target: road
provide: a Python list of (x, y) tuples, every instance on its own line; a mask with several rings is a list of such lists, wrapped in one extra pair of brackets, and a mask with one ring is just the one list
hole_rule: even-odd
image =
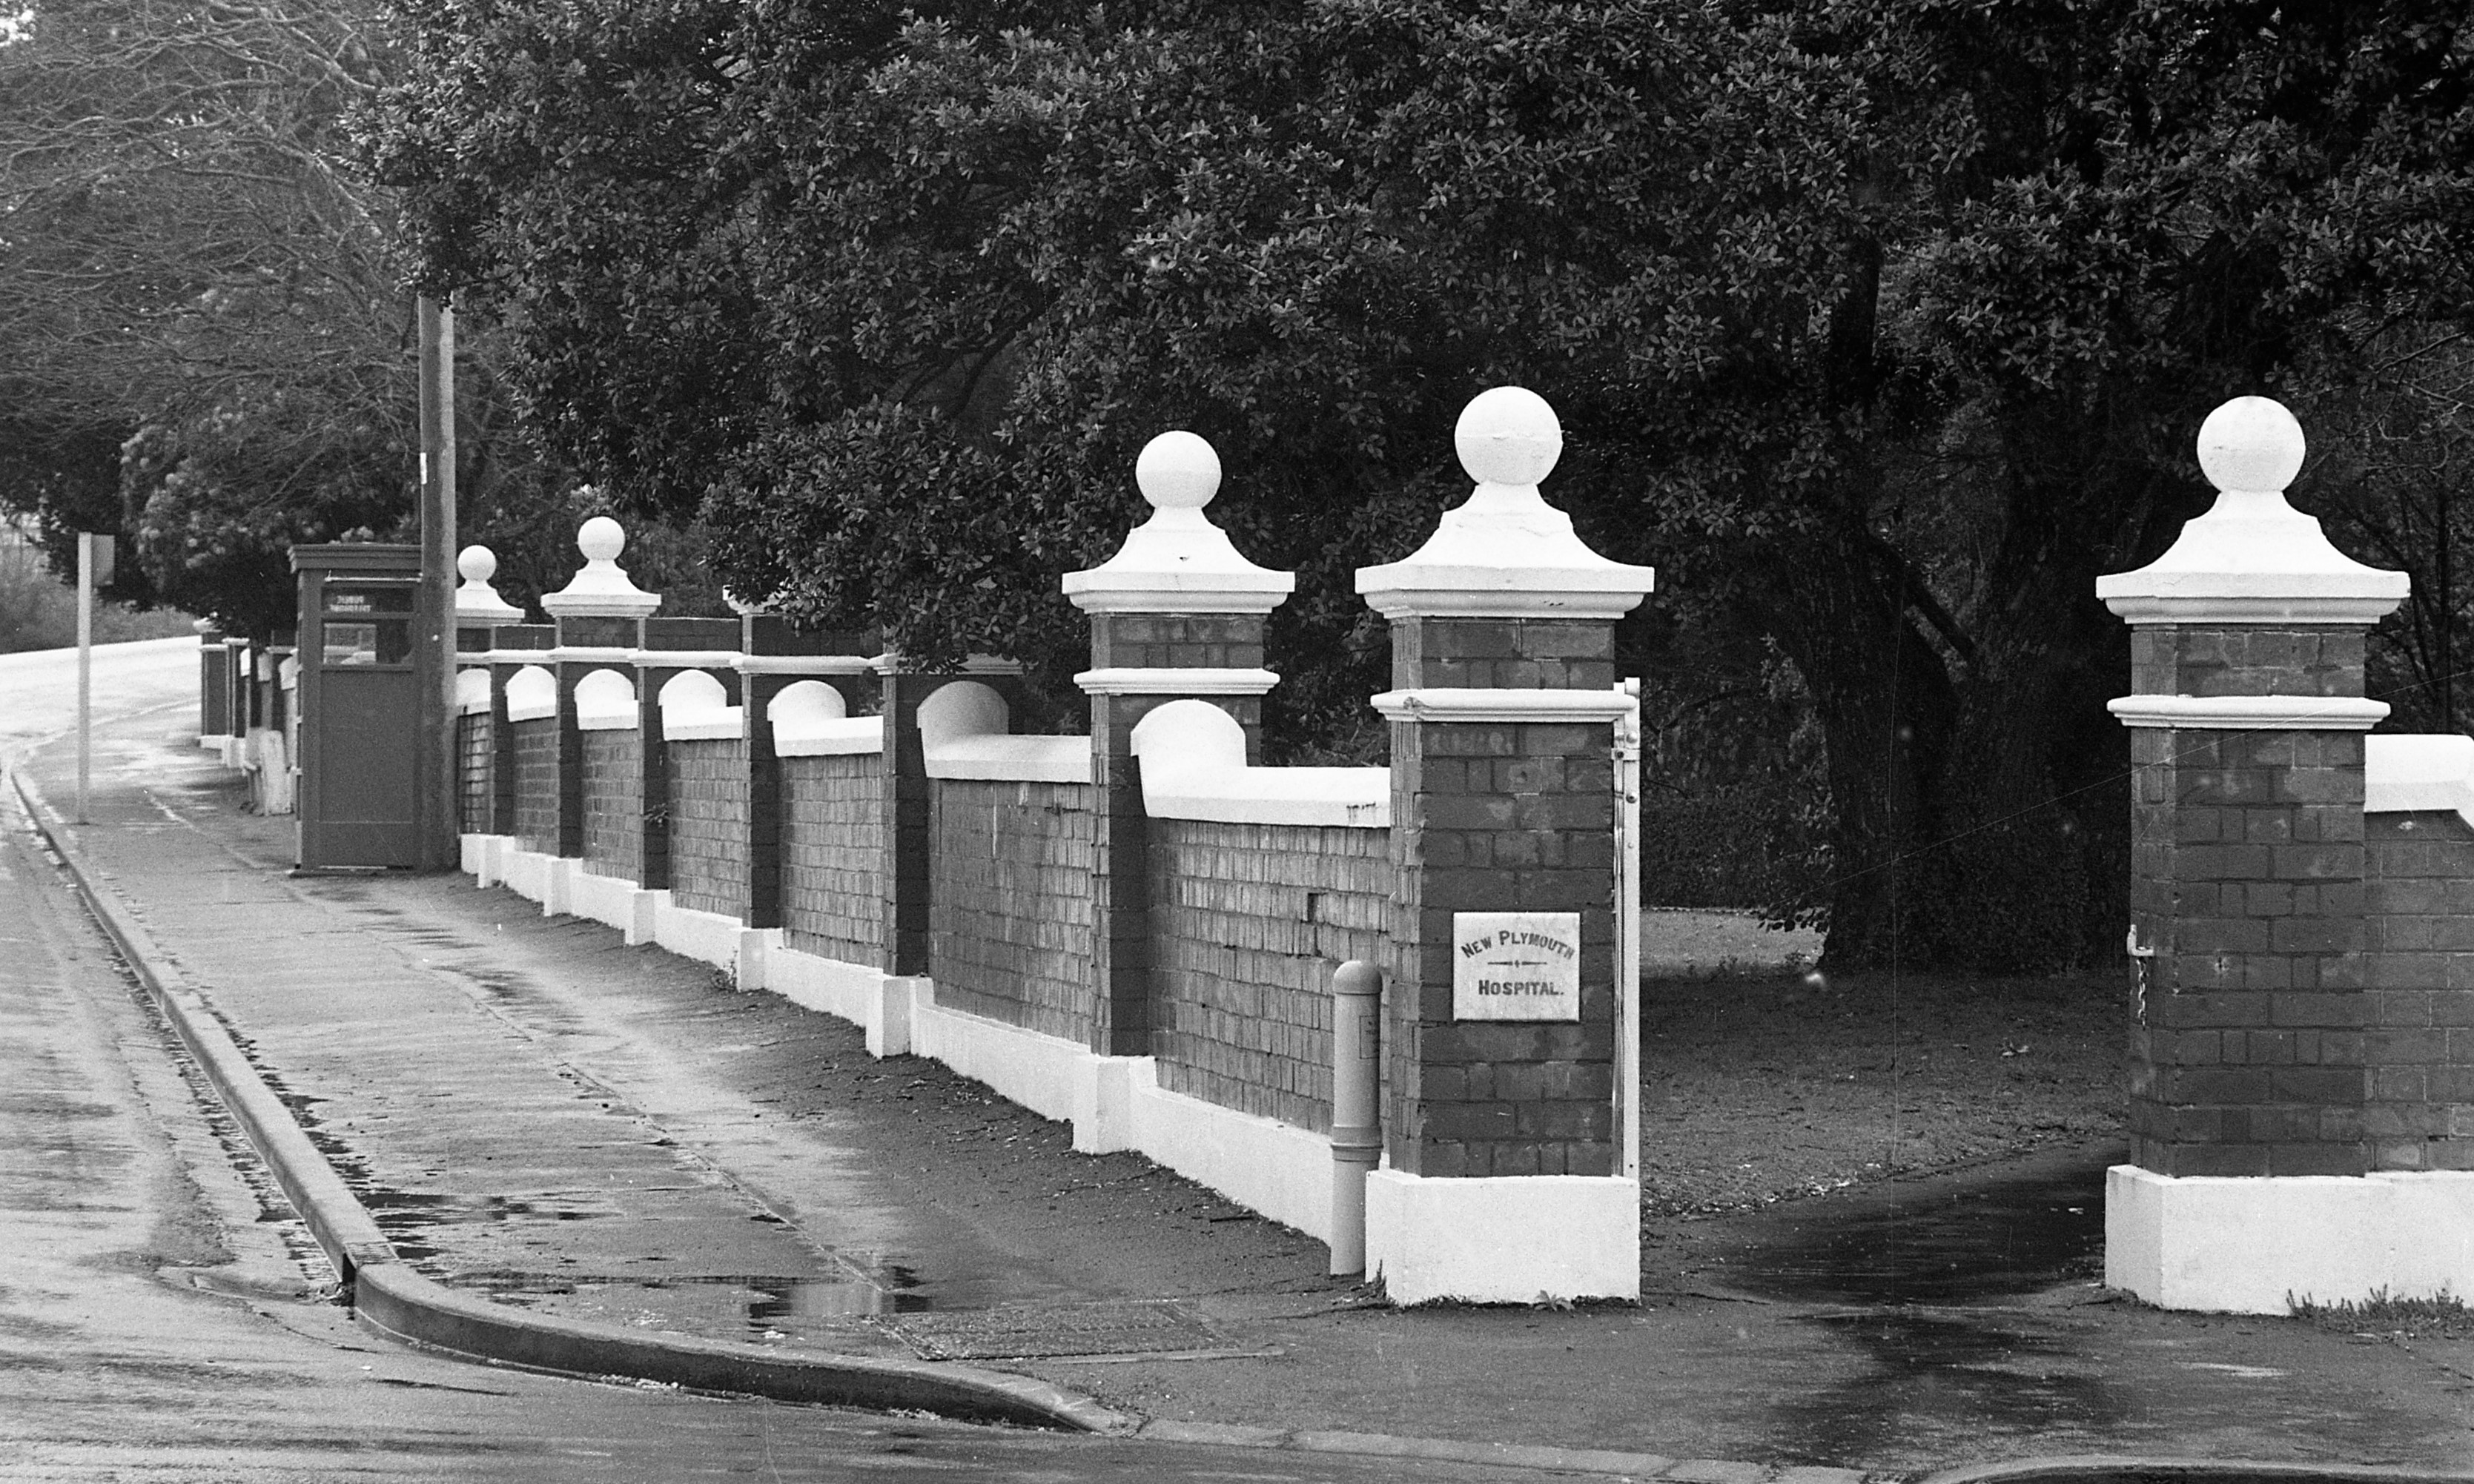
[[(1500, 1478), (1503, 1471), (1445, 1464), (1064, 1436), (602, 1384), (472, 1365), (404, 1350), (368, 1337), (331, 1298), (331, 1281), (226, 1130), (176, 1043), (77, 905), (60, 867), (12, 806), (0, 846), (0, 1479), (215, 1481), (886, 1479), (1375, 1481)], [(194, 731), (195, 644), (174, 639), (98, 650), (97, 714), (124, 720), (159, 715), (166, 731)], [(0, 657), (0, 746), (12, 755), (73, 725), (74, 656), (49, 651)]]

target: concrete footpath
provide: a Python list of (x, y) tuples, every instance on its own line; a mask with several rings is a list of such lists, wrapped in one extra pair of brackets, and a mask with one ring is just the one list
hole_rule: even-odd
[[(716, 980), (714, 971), (453, 877), (289, 875), (289, 822), (247, 815), (234, 778), (190, 743), (185, 714), (163, 711), (113, 725), (99, 753), (90, 825), (61, 825), (74, 761), (56, 744), (27, 758), (16, 778), (97, 911), (283, 1184), (369, 1327), (493, 1361), (694, 1387), (1147, 1437), (1716, 1484), (1852, 1484), (1860, 1475), (2155, 1477), (2243, 1460), (2299, 1467), (2306, 1477), (2474, 1477), (2474, 1342), (2331, 1332), (2282, 1320), (2159, 1314), (2097, 1287), (2082, 1252), (2047, 1252), (2006, 1228), (1955, 1237), (1930, 1214), (1979, 1197), (2027, 1213), (2086, 1188), (2102, 1152), (2029, 1169), (1965, 1172), (1652, 1231), (1641, 1306), (1397, 1310), (1322, 1272), (1323, 1250), (1129, 1155), (1074, 1156), (1064, 1132), (915, 1058), (873, 1061), (851, 1028)], [(1861, 1227), (1894, 1236), (1851, 1257), (1827, 1238)], [(1911, 1293), (1875, 1279), (1904, 1261), (1932, 1269)], [(1898, 1231), (1945, 1233), (1903, 1257)]]

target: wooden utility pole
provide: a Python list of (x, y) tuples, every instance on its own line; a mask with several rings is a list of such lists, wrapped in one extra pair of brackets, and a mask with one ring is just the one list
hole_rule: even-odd
[(422, 869), (454, 869), (460, 859), (455, 742), (455, 680), (453, 603), (456, 524), (453, 314), (450, 306), (424, 295), (419, 301), (421, 434), (420, 576), (416, 669), (420, 690), (420, 758), (416, 774)]

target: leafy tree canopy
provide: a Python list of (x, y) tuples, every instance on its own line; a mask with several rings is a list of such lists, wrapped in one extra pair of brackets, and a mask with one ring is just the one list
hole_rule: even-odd
[(647, 507), (704, 512), (725, 579), (804, 620), (882, 625), (902, 648), (936, 660), (980, 647), (1069, 664), (1082, 635), (1055, 576), (1105, 556), (1139, 511), (1128, 474), (1141, 441), (1169, 426), (1212, 437), (1231, 475), (1217, 515), (1250, 556), (1299, 571), (1300, 595), (1275, 620), (1274, 733), (1292, 748), (1348, 730), (1380, 669), (1384, 636), (1349, 593), (1348, 570), (1406, 553), (1462, 491), (1447, 431), (1461, 404), (1488, 384), (1522, 381), (1558, 404), (1571, 449), (1549, 492), (1603, 551), (1661, 565), (1664, 592), (1626, 639), (1647, 662), (1773, 648), (1793, 666), (1825, 733), (1835, 823), (1831, 957), (2049, 965), (2119, 942), (2124, 749), (2100, 703), (2126, 681), (2122, 627), (2092, 601), (2093, 577), (2151, 555), (2200, 502), (2188, 432), (2216, 400), (2268, 387), (2301, 401), (2364, 376), (2365, 345), (2455, 323), (2466, 312), (2468, 32), (2458, 8), (2422, 0), (2307, 7), (2231, 0), (1618, 0), (1610, 4), (1349, 0), (903, 6), (798, 0), (401, 0), (403, 75), (370, 122), (372, 163), (402, 190), (421, 278), (497, 315), (518, 379), (556, 450)]

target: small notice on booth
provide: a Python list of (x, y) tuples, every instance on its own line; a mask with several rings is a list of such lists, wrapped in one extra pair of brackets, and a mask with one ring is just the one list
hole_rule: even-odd
[(1580, 914), (1576, 912), (1460, 912), (1454, 914), (1454, 1015), (1456, 1020), (1579, 1021), (1580, 1017)]

